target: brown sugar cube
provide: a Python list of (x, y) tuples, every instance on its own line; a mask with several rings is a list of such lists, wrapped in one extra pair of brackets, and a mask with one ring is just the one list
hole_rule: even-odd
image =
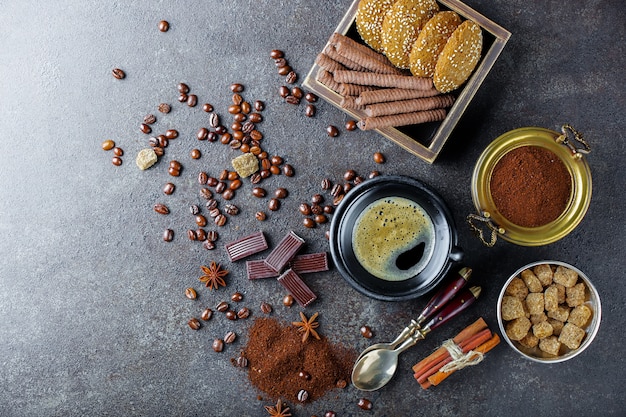
[(586, 288), (585, 284), (581, 282), (577, 284), (572, 287), (566, 288), (566, 301), (569, 307), (574, 307), (582, 305), (585, 301), (585, 292)]
[(577, 349), (582, 341), (585, 335), (585, 331), (571, 323), (566, 323), (562, 330), (558, 339), (559, 342), (565, 344), (568, 348), (573, 349)]
[(544, 294), (540, 292), (536, 293), (532, 291), (526, 298), (525, 302), (529, 312), (531, 315), (544, 313)]
[(573, 308), (570, 313), (567, 322), (575, 325), (581, 328), (585, 326), (592, 314), (591, 309), (585, 305), (581, 305)]
[(530, 315), (530, 320), (533, 325), (544, 321), (548, 320), (548, 319), (547, 315), (543, 312), (540, 314), (534, 314)]
[(533, 269), (533, 271), (544, 287), (551, 285), (553, 280), (553, 272), (551, 266), (547, 264), (536, 265)]
[(562, 329), (565, 323), (556, 319), (548, 318), (548, 321), (551, 325), (553, 329), (553, 335), (557, 336), (560, 335)]
[(528, 288), (522, 279), (516, 277), (511, 280), (505, 291), (505, 294), (508, 295), (519, 298), (520, 300), (524, 300), (528, 294)]
[(531, 327), (531, 323), (529, 319), (525, 317), (520, 317), (507, 323), (505, 329), (506, 333), (510, 339), (518, 341), (525, 337)]
[(543, 321), (532, 326), (532, 332), (537, 338), (542, 339), (546, 338), (547, 337), (552, 336), (553, 332), (553, 328), (552, 327), (549, 323), (548, 321)]
[(501, 311), (503, 320), (508, 321), (513, 320), (520, 317), (525, 317), (525, 312), (523, 304), (521, 300), (515, 297), (511, 296), (504, 296), (502, 302)]
[(524, 281), (530, 292), (538, 293), (543, 291), (543, 286), (540, 281), (536, 276), (530, 269), (525, 269), (527, 270), (522, 271), (521, 276), (522, 280)]
[(539, 338), (537, 338), (532, 332), (528, 332), (526, 336), (519, 340), (519, 343), (524, 346), (528, 348), (533, 348), (537, 346), (539, 342)]
[(553, 311), (557, 310), (559, 305), (558, 296), (559, 289), (554, 285), (550, 285), (544, 292), (544, 300), (545, 310), (549, 311)]
[(565, 286), (561, 284), (553, 283), (553, 286), (557, 288), (558, 292), (558, 303), (561, 304), (565, 303), (566, 301), (566, 290)]
[(566, 287), (573, 287), (577, 283), (578, 279), (578, 275), (575, 271), (568, 268), (562, 266), (558, 266), (554, 274), (554, 279), (553, 277), (554, 282), (564, 285)]
[(554, 311), (549, 311), (547, 314), (549, 318), (552, 318), (560, 321), (565, 322), (567, 321), (570, 313), (570, 308), (564, 306), (560, 306)]
[(559, 352), (561, 344), (558, 340), (556, 336), (550, 336), (540, 340), (539, 343), (539, 349), (547, 353), (552, 355), (557, 356)]

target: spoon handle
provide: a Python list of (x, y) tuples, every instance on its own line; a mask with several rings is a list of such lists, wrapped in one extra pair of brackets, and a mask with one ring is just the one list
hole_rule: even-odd
[(464, 290), (458, 294), (455, 298), (445, 305), (443, 309), (430, 320), (423, 329), (423, 332), (426, 333), (440, 326), (467, 308), (476, 301), (481, 291), (480, 287), (475, 286)]
[(429, 302), (421, 313), (417, 320), (419, 324), (427, 320), (438, 311), (462, 289), (464, 288), (472, 273), (472, 269), (468, 267), (463, 267), (458, 272), (455, 278), (449, 283), (438, 291)]

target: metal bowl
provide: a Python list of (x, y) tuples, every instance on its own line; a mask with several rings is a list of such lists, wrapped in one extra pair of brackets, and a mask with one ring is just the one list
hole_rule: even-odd
[[(435, 287), (443, 278), (452, 265), (462, 259), (463, 253), (457, 246), (457, 235), (451, 214), (441, 197), (425, 184), (411, 178), (402, 176), (381, 176), (366, 181), (351, 190), (344, 198), (335, 211), (330, 229), (330, 249), (335, 265), (347, 282), (360, 292), (372, 298), (387, 301), (396, 301), (412, 299), (421, 296)], [(411, 264), (402, 271), (403, 277), (392, 280), (380, 271), (372, 273), (372, 268), (367, 268), (357, 254), (359, 244), (357, 226), (362, 215), (367, 212), (379, 202), (391, 198), (399, 198), (417, 208), (430, 223), (431, 234), (421, 242), (411, 242), (412, 248), (395, 257), (397, 252), (391, 254), (379, 251), (392, 266), (392, 261), (400, 269), (399, 261), (407, 259), (406, 255), (410, 257)], [(396, 226), (398, 222), (389, 221), (393, 225), (387, 227), (397, 236), (412, 230)], [(423, 243), (426, 249), (419, 253), (413, 250)], [(389, 270), (392, 275), (394, 271)]]
[[(497, 303), (497, 314), (499, 327), (503, 338), (511, 348), (525, 358), (540, 363), (554, 363), (563, 362), (573, 358), (587, 349), (594, 339), (599, 329), (601, 318), (601, 304), (599, 295), (596, 289), (587, 276), (577, 268), (564, 262), (547, 260), (548, 261), (540, 261), (531, 263), (522, 267), (509, 277), (502, 288)], [(529, 348), (509, 338), (505, 330), (505, 322), (502, 318), (502, 301), (507, 287), (514, 278), (520, 276), (521, 272), (527, 269), (532, 268), (541, 264), (547, 264), (555, 266), (562, 266), (570, 269), (576, 272), (579, 278), (587, 287), (585, 305), (589, 307), (592, 311), (592, 315), (584, 329), (586, 334), (582, 342), (578, 348), (574, 350), (569, 349), (563, 345), (557, 357), (541, 351), (538, 347), (533, 348)]]

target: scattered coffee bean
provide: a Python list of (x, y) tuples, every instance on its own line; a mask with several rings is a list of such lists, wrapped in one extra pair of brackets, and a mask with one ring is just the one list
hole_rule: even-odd
[(305, 108), (305, 116), (310, 117), (314, 117), (316, 113), (316, 106), (312, 104), (307, 104)]
[(290, 96), (290, 92), (291, 93), (289, 88), (285, 86), (281, 86), (279, 89), (279, 95), (283, 98)]
[(305, 96), (305, 100), (310, 103), (313, 103), (318, 101), (318, 96), (315, 94), (311, 92), (307, 92)]
[(238, 83), (234, 83), (230, 85), (230, 90), (234, 93), (240, 93), (244, 91), (244, 87), (242, 84)]
[(207, 240), (205, 240), (202, 245), (206, 250), (214, 250), (216, 246), (214, 242)]
[(178, 91), (182, 94), (186, 94), (189, 93), (190, 89), (188, 85), (185, 83), (179, 83), (177, 86)]
[(283, 199), (287, 197), (288, 195), (288, 190), (282, 187), (278, 187), (274, 192), (274, 196), (279, 199)]
[(326, 129), (327, 135), (330, 137), (336, 137), (339, 135), (339, 131), (338, 128), (332, 125), (329, 125)]
[(245, 319), (249, 317), (250, 315), (250, 310), (246, 307), (242, 307), (237, 313), (237, 317), (240, 319)]
[(209, 308), (205, 308), (207, 309), (204, 309), (201, 315), (201, 319), (205, 321), (207, 321), (211, 319), (213, 315), (213, 311)]
[(350, 169), (345, 172), (343, 176), (344, 180), (348, 181), (352, 181), (357, 175), (356, 171)]
[(262, 302), (260, 306), (261, 311), (265, 314), (270, 314), (272, 311), (273, 310), (271, 305), (270, 304), (266, 302)]
[(357, 129), (357, 122), (354, 120), (348, 120), (345, 124), (345, 126), (346, 130), (351, 131), (353, 131)]
[(273, 59), (283, 58), (284, 56), (284, 52), (280, 50), (276, 49), (275, 49), (270, 52), (270, 57)]
[(210, 217), (215, 218), (219, 215), (221, 214), (219, 208), (215, 207), (211, 209), (210, 209), (209, 213)]
[(205, 216), (199, 214), (195, 216), (195, 220), (196, 224), (200, 227), (205, 227), (207, 223)]
[(264, 110), (265, 108), (265, 104), (264, 102), (260, 100), (256, 100), (254, 103), (254, 109), (258, 112), (260, 112)]
[(231, 331), (228, 331), (225, 335), (223, 341), (224, 339), (224, 343), (228, 344), (232, 344), (235, 340), (237, 336), (235, 332)]
[(252, 190), (252, 195), (256, 197), (261, 198), (265, 197), (267, 193), (265, 189), (261, 187), (254, 187)]
[(208, 103), (204, 103), (206, 104), (203, 104), (203, 111), (209, 113), (213, 111), (214, 109), (212, 105)]
[(228, 320), (237, 320), (238, 318), (237, 314), (233, 311), (231, 310), (229, 310), (225, 312), (225, 315)]
[(365, 398), (360, 398), (357, 404), (359, 408), (363, 409), (364, 410), (371, 410), (373, 406), (371, 401)]
[(352, 188), (354, 186), (350, 183), (346, 183), (343, 185), (343, 189), (344, 193), (348, 193)]
[(320, 194), (316, 194), (311, 197), (311, 202), (314, 204), (319, 204), (323, 202), (324, 200), (324, 196)]
[(286, 76), (285, 82), (288, 84), (292, 84), (296, 82), (298, 77), (297, 78), (297, 74), (293, 71), (290, 71)]
[(189, 240), (193, 241), (197, 240), (197, 236), (195, 231), (190, 229), (188, 230), (187, 231), (187, 236)]
[(114, 147), (112, 150), (112, 151), (114, 155), (119, 157), (123, 156), (124, 153), (122, 148), (118, 147)]
[(112, 73), (113, 77), (120, 80), (125, 78), (126, 75), (124, 71), (118, 68), (114, 68), (112, 71)]
[(193, 204), (189, 206), (189, 209), (191, 214), (194, 215), (194, 216), (199, 214), (200, 213), (200, 209), (197, 205)]
[(310, 215), (312, 213), (310, 204), (305, 203), (301, 203), (299, 207), (299, 209), (300, 213), (306, 216), (306, 215)]
[(267, 217), (265, 212), (261, 211), (257, 211), (255, 215), (255, 218), (260, 221), (265, 221)]
[(148, 124), (142, 123), (140, 125), (140, 131), (145, 134), (148, 134), (152, 132), (152, 131), (151, 127)]
[(232, 204), (226, 204), (224, 208), (224, 211), (229, 215), (233, 216), (239, 214), (239, 209), (236, 205)]
[(323, 214), (318, 214), (314, 216), (314, 221), (319, 224), (325, 224), (328, 220), (328, 218)]
[(144, 123), (150, 125), (155, 123), (156, 121), (156, 116), (152, 114), (149, 114), (144, 117)]
[(234, 302), (239, 302), (243, 300), (243, 295), (239, 292), (235, 292), (235, 293), (231, 295), (231, 300)]
[(190, 157), (193, 159), (197, 159), (201, 158), (201, 151), (198, 149), (194, 149), (196, 148), (192, 149), (190, 153)]
[(385, 162), (385, 158), (383, 154), (379, 152), (375, 152), (373, 156), (374, 162), (378, 164), (381, 164)]
[(316, 203), (313, 203), (311, 206), (311, 213), (315, 215), (318, 215), (323, 213), (323, 208), (320, 204)]
[(337, 417), (337, 414), (333, 411), (327, 411), (324, 415), (324, 417)]
[[(249, 115), (249, 121), (252, 123), (260, 123), (263, 121), (263, 117), (260, 113), (254, 112)], [(250, 129), (250, 132), (246, 132), (249, 133), (252, 131)]]
[(235, 366), (244, 368), (248, 366), (248, 361), (246, 357), (244, 355), (242, 351), (240, 354), (234, 362)]
[(188, 95), (185, 93), (181, 93), (178, 97), (178, 101), (182, 103), (186, 102), (188, 98)]
[(171, 111), (171, 107), (169, 104), (165, 103), (160, 103), (158, 106), (158, 111), (165, 114), (169, 113)]
[(368, 326), (362, 326), (360, 329), (360, 334), (365, 338), (370, 339), (372, 336), (373, 338), (373, 333), (370, 327)]
[(165, 138), (167, 138), (169, 140), (177, 138), (179, 136), (179, 132), (177, 130), (173, 129), (168, 129), (165, 133)]
[(215, 339), (212, 344), (212, 349), (216, 352), (222, 352), (224, 347), (224, 341), (221, 339)]
[(309, 380), (311, 379), (311, 374), (305, 371), (300, 371), (298, 375), (301, 378), (308, 381)]
[(334, 211), (334, 207), (330, 205), (325, 205), (323, 208), (323, 212), (327, 214), (332, 214)]
[(307, 217), (303, 219), (303, 225), (307, 228), (315, 228), (316, 226), (316, 222), (312, 219), (308, 217)]
[(343, 186), (340, 184), (335, 184), (331, 189), (331, 194), (333, 197), (337, 197), (337, 196), (342, 194), (343, 192)]
[(292, 72), (292, 68), (287, 64), (287, 65), (282, 66), (277, 69), (278, 74), (282, 76), (285, 76)]
[(201, 325), (200, 321), (196, 318), (193, 318), (188, 321), (188, 326), (193, 330), (199, 330), (201, 326)]
[(161, 22), (160, 20), (158, 27), (161, 32), (167, 32), (169, 29), (169, 22), (162, 20)]
[(380, 175), (380, 172), (378, 171), (372, 171), (368, 176), (369, 179), (371, 179), (376, 177)]
[(162, 147), (156, 146), (158, 147), (154, 147), (153, 150), (157, 156), (158, 157), (160, 157), (164, 155), (164, 149)]
[(215, 192), (219, 194), (221, 194), (227, 189), (227, 185), (225, 182), (221, 181), (219, 181), (215, 187)]
[(208, 200), (212, 199), (213, 195), (212, 191), (208, 188), (204, 187), (202, 188), (201, 188), (199, 192), (201, 197), (202, 197), (207, 200)]
[(268, 203), (268, 206), (269, 210), (274, 211), (275, 211), (279, 210), (280, 206), (280, 200), (276, 198), (272, 198)]
[(163, 240), (167, 242), (171, 242), (173, 239), (174, 235), (174, 231), (171, 229), (165, 229), (163, 233)]
[(218, 240), (219, 236), (217, 231), (212, 230), (208, 232), (207, 233), (207, 240), (214, 242)]
[(291, 95), (287, 95), (285, 98), (285, 102), (289, 104), (296, 105), (296, 106), (300, 104), (300, 99)]
[(339, 205), (345, 196), (345, 194), (341, 194), (334, 197), (333, 201), (333, 205), (335, 206)]
[(206, 240), (206, 232), (204, 231), (205, 230), (200, 228), (195, 231), (195, 232), (197, 240), (202, 242)]
[(160, 213), (158, 214), (166, 215), (170, 213), (169, 208), (165, 205), (160, 203), (156, 203), (153, 208), (155, 212)]
[(220, 121), (219, 116), (215, 113), (211, 113), (209, 117), (209, 123), (211, 127), (215, 129), (216, 128), (220, 125)]
[(340, 389), (342, 389), (346, 387), (347, 385), (347, 381), (343, 379), (339, 379), (336, 383), (336, 387)]
[(283, 170), (283, 174), (288, 177), (293, 177), (295, 173), (294, 168), (289, 164), (284, 164), (282, 170)]
[(223, 301), (216, 306), (217, 311), (221, 312), (225, 312), (229, 309), (229, 305), (227, 302)]
[(361, 183), (366, 180), (361, 176), (357, 176), (353, 181), (354, 185), (357, 185)]
[(103, 141), (101, 146), (103, 150), (108, 151), (114, 148), (115, 147), (115, 143), (113, 140), (109, 139), (104, 141)]
[(195, 289), (190, 287), (185, 290), (185, 294), (186, 298), (193, 300), (195, 300), (197, 297), (197, 293)]
[(294, 301), (294, 297), (290, 294), (284, 296), (282, 301), (284, 306), (289, 307), (290, 307), (293, 305)]
[(309, 395), (307, 391), (303, 389), (302, 388), (299, 392), (298, 390), (297, 397), (298, 401), (302, 402), (303, 403), (307, 401)]
[(304, 94), (303, 90), (299, 87), (296, 86), (291, 89), (291, 95), (299, 99), (302, 99), (304, 95)]
[(194, 107), (197, 105), (198, 99), (196, 95), (195, 94), (191, 94), (189, 95), (188, 96), (186, 102), (189, 107)]
[(221, 214), (216, 217), (215, 216), (214, 222), (217, 226), (221, 227), (225, 225), (227, 221), (227, 217), (222, 214)]

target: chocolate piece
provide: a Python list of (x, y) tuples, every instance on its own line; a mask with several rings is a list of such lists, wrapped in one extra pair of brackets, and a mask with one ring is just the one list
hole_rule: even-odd
[(268, 278), (274, 278), (279, 276), (279, 274), (265, 264), (264, 260), (251, 260), (246, 262), (247, 276), (249, 280), (261, 279)]
[(326, 271), (329, 269), (327, 256), (327, 252), (319, 252), (321, 253), (316, 253), (299, 255), (293, 258), (289, 264), (289, 267), (299, 274), (318, 272)]
[(291, 294), (302, 307), (306, 307), (318, 297), (311, 291), (311, 290), (302, 280), (297, 273), (290, 269), (288, 269), (276, 280)]
[(268, 248), (268, 245), (263, 232), (260, 231), (239, 239), (225, 245), (226, 250), (231, 261), (235, 261), (260, 252)]
[(291, 230), (272, 251), (265, 260), (266, 265), (279, 274), (282, 270), (298, 251), (304, 243), (304, 240), (298, 236)]

